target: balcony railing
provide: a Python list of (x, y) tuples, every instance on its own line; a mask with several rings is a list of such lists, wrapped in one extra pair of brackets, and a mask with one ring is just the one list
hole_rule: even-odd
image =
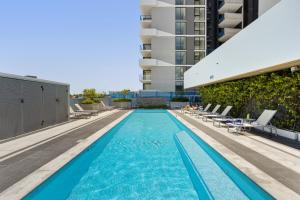
[(151, 75), (149, 74), (144, 75), (146, 74), (142, 75), (140, 75), (140, 80), (143, 81), (151, 81)]
[(140, 49), (143, 50), (151, 50), (151, 44), (144, 44), (140, 46)]
[(141, 21), (147, 21), (152, 20), (152, 16), (150, 15), (141, 15), (140, 18)]
[(218, 8), (221, 8), (225, 3), (225, 1), (223, 0), (219, 0), (218, 3)]
[(224, 36), (224, 29), (219, 29), (218, 32), (218, 37), (220, 37)]
[(221, 23), (224, 19), (224, 17), (225, 19), (224, 14), (220, 14), (222, 15), (219, 15), (219, 23)]

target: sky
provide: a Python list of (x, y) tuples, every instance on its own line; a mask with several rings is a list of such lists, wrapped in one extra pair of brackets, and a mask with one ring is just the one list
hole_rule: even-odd
[(125, 89), (138, 90), (142, 88), (138, 78), (141, 71), (138, 66), (139, 54), (139, 17), (140, 13), (139, 6), (139, 0), (46, 0), (0, 0), (0, 72), (21, 75), (35, 75), (39, 78), (44, 79), (67, 83), (71, 85), (71, 93), (80, 93), (85, 88), (95, 88), (99, 91), (113, 91)]

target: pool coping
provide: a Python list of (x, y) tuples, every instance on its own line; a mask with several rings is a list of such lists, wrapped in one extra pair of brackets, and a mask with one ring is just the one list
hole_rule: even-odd
[(270, 194), (277, 199), (299, 199), (300, 197), (297, 193), (287, 187), (258, 168), (254, 165), (247, 161), (242, 157), (238, 155), (226, 147), (222, 144), (200, 130), (175, 113), (174, 111), (168, 110), (168, 112), (182, 123), (192, 131), (205, 142), (209, 145), (219, 153), (232, 164), (240, 170), (257, 184)]
[(114, 127), (134, 111), (129, 111), (100, 130), (95, 133), (89, 137), (81, 141), (75, 146), (70, 149), (36, 170), (5, 190), (0, 194), (0, 200), (9, 199), (21, 199), (23, 198), (41, 184), (72, 160), (100, 138), (106, 133)]

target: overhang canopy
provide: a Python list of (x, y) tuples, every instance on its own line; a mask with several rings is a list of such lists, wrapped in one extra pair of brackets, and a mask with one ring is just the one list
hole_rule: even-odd
[(299, 24), (300, 14), (299, 10), (300, 4), (300, 0), (283, 0), (276, 5), (256, 20), (198, 63), (185, 73), (184, 78), (184, 84), (186, 89), (207, 85), (215, 83), (238, 79), (291, 67), (296, 65), (300, 65), (300, 28)]

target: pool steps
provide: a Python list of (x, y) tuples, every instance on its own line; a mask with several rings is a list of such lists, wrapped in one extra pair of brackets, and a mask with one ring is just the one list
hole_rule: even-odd
[(249, 199), (239, 188), (226, 174), (215, 162), (195, 141), (188, 133), (183, 131), (175, 134), (174, 138), (178, 149), (187, 168), (195, 188), (197, 192), (200, 199), (220, 199), (224, 200), (241, 199), (239, 200)]

